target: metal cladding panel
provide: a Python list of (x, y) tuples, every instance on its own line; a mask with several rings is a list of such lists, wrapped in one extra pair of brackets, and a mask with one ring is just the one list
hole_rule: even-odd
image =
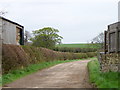
[(3, 43), (6, 44), (16, 44), (16, 25), (13, 24), (7, 21), (3, 20), (3, 34), (2, 35), (3, 39)]
[[(120, 22), (115, 23), (108, 26), (108, 30), (105, 39), (106, 38), (105, 40), (106, 40), (106, 42), (105, 43), (106, 46), (105, 47), (107, 47), (108, 46), (108, 53), (120, 53)], [(105, 50), (107, 52), (107, 50)], [(107, 49), (105, 48), (105, 49)], [(108, 40), (107, 40), (108, 39)], [(108, 41), (108, 42), (107, 41)]]
[(2, 33), (2, 19), (0, 17), (0, 33)]
[(119, 35), (119, 47), (118, 45), (119, 48), (119, 52), (120, 50), (120, 32), (118, 33)]
[(2, 66), (2, 64), (1, 66), (2, 62), (2, 19), (0, 17), (0, 74), (1, 76)]
[(120, 0), (118, 3), (118, 22), (120, 22)]
[(0, 17), (0, 47), (2, 44), (2, 19)]

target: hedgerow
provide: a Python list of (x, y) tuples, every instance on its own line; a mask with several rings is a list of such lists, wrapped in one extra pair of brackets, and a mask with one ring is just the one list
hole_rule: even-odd
[(79, 59), (92, 57), (96, 56), (96, 52), (81, 53), (77, 53), (63, 52), (59, 52), (44, 48), (39, 47), (27, 46), (12, 45), (4, 44), (2, 50), (3, 48), (2, 52), (3, 50), (2, 57), (2, 73), (4, 74), (10, 72), (12, 70), (20, 69), (25, 67), (31, 64), (35, 64), (45, 62), (59, 60), (68, 60)]
[(70, 47), (57, 47), (53, 48), (54, 51), (67, 52), (80, 53), (95, 52), (99, 49), (97, 48), (82, 48), (72, 47), (74, 48)]

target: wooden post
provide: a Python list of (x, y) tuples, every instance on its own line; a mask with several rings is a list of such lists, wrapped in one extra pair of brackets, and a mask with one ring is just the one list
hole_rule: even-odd
[(108, 33), (107, 31), (108, 35), (108, 53), (110, 53), (110, 31), (109, 33), (110, 30), (108, 25)]
[(118, 37), (119, 35), (118, 39), (119, 43), (118, 41), (118, 49), (119, 47), (118, 53), (120, 53), (120, 30), (118, 30)]
[(120, 22), (118, 22), (118, 53), (120, 53)]
[(118, 27), (116, 27), (116, 53), (118, 53), (119, 49), (119, 38)]
[(107, 49), (107, 31), (105, 31), (104, 34), (104, 51), (106, 55)]

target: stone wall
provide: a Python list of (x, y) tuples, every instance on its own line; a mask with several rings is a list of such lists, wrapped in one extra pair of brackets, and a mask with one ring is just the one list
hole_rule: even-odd
[(109, 53), (111, 54), (103, 54), (102, 53), (100, 62), (101, 66), (100, 64), (101, 68), (102, 73), (103, 72), (114, 71), (115, 72), (120, 71), (120, 52), (119, 54), (113, 53)]

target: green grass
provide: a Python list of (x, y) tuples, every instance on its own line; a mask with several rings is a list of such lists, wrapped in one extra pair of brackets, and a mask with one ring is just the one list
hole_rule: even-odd
[(98, 88), (118, 88), (119, 85), (118, 84), (119, 79), (120, 81), (119, 76), (118, 74), (120, 74), (119, 72), (103, 72), (105, 73), (101, 72), (100, 71), (98, 60), (94, 60), (88, 63), (89, 74), (90, 76), (89, 75), (90, 81), (90, 82), (95, 84)]
[(56, 45), (56, 47), (66, 47), (79, 48), (99, 48), (99, 44), (59, 44), (61, 45)]
[[(57, 60), (59, 61), (45, 62), (38, 64), (34, 64), (30, 65), (27, 67), (22, 69), (16, 70), (14, 70), (7, 74), (2, 75), (2, 85), (4, 85), (8, 83), (10, 83), (16, 80), (25, 76), (33, 73), (45, 68), (47, 68), (57, 64), (69, 62), (75, 61), (79, 61), (77, 60), (69, 60), (61, 61)], [(87, 58), (90, 59), (95, 59), (93, 58)], [(83, 59), (78, 59), (81, 60), (85, 60)]]

